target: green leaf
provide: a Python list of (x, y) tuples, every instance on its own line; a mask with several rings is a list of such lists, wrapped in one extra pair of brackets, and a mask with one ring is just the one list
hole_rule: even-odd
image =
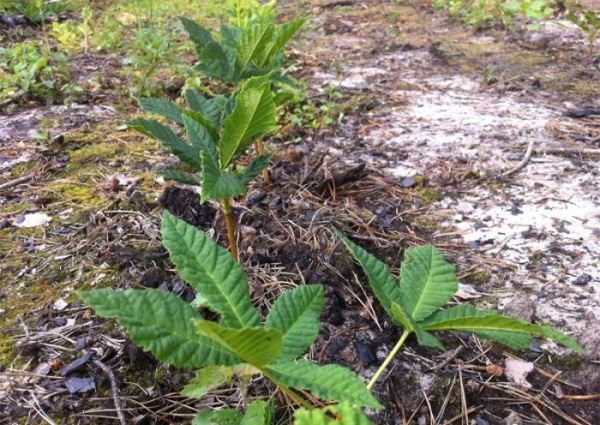
[(401, 265), (401, 284), (400, 288), (402, 305), (407, 313), (412, 317), (415, 322), (419, 322), (429, 316), (441, 306), (447, 303), (458, 290), (458, 283), (453, 267), (445, 261), (442, 255), (435, 247), (429, 245), (420, 247), (407, 249), (404, 256), (404, 260)]
[(241, 180), (236, 176), (232, 175), (225, 171), (222, 171), (218, 165), (211, 156), (203, 152), (201, 153), (203, 168), (202, 182), (201, 199), (202, 203), (212, 199), (216, 199), (221, 200), (241, 195), (245, 192), (245, 186)]
[(256, 23), (244, 28), (243, 27), (236, 49), (236, 68), (238, 73), (243, 73), (254, 59), (264, 57), (267, 46), (273, 38), (273, 32), (274, 28), (272, 24), (268, 23)]
[(234, 328), (252, 327), (258, 325), (259, 321), (258, 313), (251, 303), (247, 278), (241, 266), (231, 255), (227, 250), (219, 246), (203, 232), (179, 219), (165, 211), (162, 221), (162, 228), (163, 244), (170, 254), (171, 258), (182, 278), (207, 300), (211, 309), (221, 314), (223, 325)]
[(283, 336), (282, 352), (277, 361), (289, 361), (304, 353), (314, 341), (318, 335), (320, 324), (320, 316), (324, 303), (324, 293), (322, 285), (305, 285), (296, 288), (281, 295), (271, 309), (266, 321), (266, 327), (278, 329)]
[(232, 367), (228, 366), (210, 366), (196, 371), (196, 376), (189, 381), (184, 387), (180, 393), (186, 397), (200, 399), (210, 392), (230, 383), (232, 380), (234, 372)]
[(338, 229), (334, 229), (338, 236), (349, 250), (356, 261), (360, 264), (368, 279), (372, 290), (384, 309), (391, 318), (394, 318), (392, 307), (393, 302), (402, 306), (402, 300), (400, 288), (396, 279), (391, 273), (387, 265), (365, 250), (351, 241)]
[(129, 289), (120, 293), (108, 288), (80, 293), (83, 301), (94, 309), (99, 316), (107, 318), (116, 318), (119, 323), (126, 328), (130, 337), (135, 344), (152, 353), (159, 360), (182, 367), (202, 367), (210, 365), (233, 365), (241, 361), (229, 351), (218, 346), (207, 339), (197, 335), (191, 319), (202, 319), (200, 314), (174, 294), (153, 289), (137, 290)]
[(306, 18), (301, 18), (283, 24), (278, 27), (273, 43), (269, 46), (268, 50), (260, 62), (259, 67), (263, 67), (267, 65), (271, 62), (273, 57), (283, 50), (285, 46), (291, 39), (302, 27), (306, 22)]
[(238, 357), (247, 363), (257, 367), (262, 367), (272, 362), (278, 357), (281, 352), (282, 344), (282, 335), (278, 330), (259, 327), (237, 329), (224, 327), (214, 322), (203, 320), (194, 320), (197, 333), (205, 337), (210, 339), (221, 346), (226, 350), (233, 352)]
[(555, 329), (550, 326), (546, 325), (541, 325), (542, 334), (539, 336), (546, 338), (554, 340), (560, 343), (566, 347), (580, 354), (584, 352), (582, 348), (579, 344), (574, 338)]
[(219, 410), (204, 410), (200, 411), (196, 417), (192, 420), (192, 425), (241, 425), (242, 415), (234, 409), (230, 408), (226, 408)]
[(336, 365), (320, 366), (305, 360), (299, 360), (294, 362), (280, 363), (269, 365), (264, 371), (276, 382), (292, 388), (308, 390), (314, 395), (326, 401), (333, 401), (346, 402), (360, 406), (378, 408), (382, 407), (372, 395), (360, 378), (349, 369)]
[(194, 175), (187, 173), (182, 172), (179, 170), (170, 168), (172, 169), (163, 170), (157, 173), (162, 176), (167, 180), (171, 180), (179, 183), (184, 184), (195, 186), (200, 186), (200, 182)]
[(348, 403), (343, 403), (335, 405), (329, 406), (325, 408), (308, 410), (303, 408), (296, 411), (294, 415), (295, 420), (293, 425), (373, 425), (373, 423), (359, 408), (355, 407)]
[(271, 403), (261, 400), (255, 400), (249, 404), (243, 417), (239, 425), (271, 425), (272, 423), (273, 407)]
[(186, 133), (191, 143), (199, 152), (203, 152), (211, 157), (214, 161), (218, 161), (218, 155), (217, 148), (212, 137), (206, 127), (204, 126), (196, 120), (189, 116), (184, 114), (182, 117), (182, 121), (185, 127)]
[(199, 51), (205, 47), (209, 43), (214, 41), (209, 31), (191, 19), (183, 16), (179, 18), (185, 30), (188, 34), (196, 46), (197, 50)]
[(209, 77), (227, 81), (231, 81), (234, 77), (235, 52), (215, 42), (209, 42), (199, 54), (199, 62), (195, 67)]
[(265, 154), (259, 156), (252, 161), (244, 171), (238, 177), (240, 182), (245, 188), (251, 180), (255, 178), (261, 173), (263, 169), (267, 167), (271, 154)]
[(396, 303), (392, 303), (392, 319), (399, 323), (408, 331), (416, 334), (419, 344), (437, 348), (444, 349), (444, 347), (439, 340), (432, 335), (422, 330), (422, 328), (411, 319), (406, 313), (400, 305)]
[(139, 104), (143, 111), (147, 113), (158, 115), (162, 116), (180, 125), (184, 125), (181, 119), (181, 109), (178, 105), (171, 101), (162, 99), (150, 98), (139, 98)]
[(139, 118), (128, 121), (129, 127), (143, 134), (159, 141), (173, 153), (177, 156), (185, 163), (197, 169), (201, 169), (201, 163), (199, 155), (199, 149), (187, 143), (176, 135), (171, 129), (154, 120), (150, 120)]
[(195, 89), (188, 88), (184, 94), (189, 107), (194, 111), (203, 114), (214, 128), (219, 128), (225, 111), (225, 105), (228, 99), (224, 96), (218, 95), (210, 99), (208, 99)]
[(252, 87), (254, 78), (246, 82), (235, 99), (235, 105), (233, 111), (224, 121), (224, 128), (220, 147), (222, 168), (227, 167), (235, 156), (241, 152), (256, 138), (272, 131), (276, 128), (276, 109), (272, 92), (268, 83), (258, 87)]

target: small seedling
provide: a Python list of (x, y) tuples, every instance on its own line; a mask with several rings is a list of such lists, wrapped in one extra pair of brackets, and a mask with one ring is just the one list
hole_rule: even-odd
[[(195, 45), (198, 56), (198, 62), (194, 68), (208, 77), (238, 85), (251, 77), (269, 75), (272, 82), (278, 85), (279, 92), (274, 101), (279, 105), (290, 98), (290, 93), (280, 89), (283, 87), (292, 88), (296, 85), (284, 73), (285, 58), (284, 49), (286, 45), (305, 23), (305, 19), (298, 19), (276, 26), (273, 5), (258, 5), (254, 7), (236, 8), (231, 24), (221, 26), (219, 37), (213, 37), (209, 30), (190, 19), (185, 17), (180, 18), (184, 28)], [(255, 142), (258, 155), (264, 155), (266, 151), (262, 141), (259, 137)], [(269, 184), (270, 178), (266, 167), (263, 173), (265, 183)]]
[(316, 409), (310, 410), (304, 409), (300, 409), (295, 412), (294, 419), (295, 417), (294, 425), (373, 425), (373, 422), (359, 409), (347, 403), (339, 403), (341, 404), (326, 407), (321, 409)]
[(81, 293), (82, 299), (102, 317), (116, 319), (126, 330), (134, 343), (153, 354), (157, 359), (176, 366), (200, 369), (197, 377), (183, 390), (186, 395), (200, 397), (210, 390), (227, 384), (235, 374), (262, 374), (299, 405), (310, 410), (313, 406), (296, 391), (307, 390), (314, 396), (328, 402), (339, 401), (362, 407), (381, 407), (360, 379), (348, 369), (337, 365), (320, 366), (304, 359), (298, 359), (313, 343), (319, 332), (320, 317), (324, 302), (324, 293), (322, 285), (302, 285), (280, 296), (274, 304), (263, 324), (250, 298), (248, 280), (240, 264), (226, 251), (199, 230), (165, 211), (162, 222), (163, 243), (182, 278), (196, 290), (208, 308), (220, 316), (220, 322), (206, 320), (198, 311), (173, 293), (154, 289), (116, 291), (108, 288)]
[(220, 200), (227, 228), (230, 249), (235, 258), (239, 259), (232, 213), (231, 198), (243, 194), (249, 182), (261, 173), (268, 163), (269, 155), (260, 155), (255, 159), (241, 172), (233, 172), (236, 158), (247, 151), (247, 148), (257, 139), (276, 130), (276, 107), (268, 76), (250, 78), (241, 86), (240, 90), (229, 98), (218, 96), (208, 99), (192, 88), (186, 91), (186, 98), (190, 109), (183, 109), (173, 102), (159, 99), (143, 99), (139, 102), (143, 110), (149, 113), (160, 115), (184, 127), (189, 142), (184, 141), (169, 128), (154, 120), (136, 119), (129, 122), (130, 127), (161, 142), (197, 173), (185, 174), (175, 170), (168, 170), (167, 177), (182, 183), (201, 186), (201, 203), (211, 200)]
[(273, 421), (273, 408), (272, 404), (262, 400), (255, 400), (248, 405), (244, 414), (242, 414), (235, 409), (231, 408), (216, 410), (204, 410), (200, 412), (192, 422), (192, 425), (272, 425)]
[(419, 344), (442, 349), (444, 345), (429, 332), (448, 331), (469, 332), (481, 337), (491, 339), (513, 348), (519, 349), (528, 348), (534, 336), (552, 339), (579, 353), (582, 349), (574, 339), (548, 326), (536, 325), (522, 320), (500, 315), (496, 311), (480, 310), (468, 304), (462, 304), (443, 310), (439, 310), (458, 292), (458, 281), (453, 267), (445, 261), (440, 252), (434, 246), (424, 246), (406, 249), (400, 272), (400, 281), (390, 273), (388, 266), (354, 243), (341, 233), (336, 232), (365, 272), (375, 295), (388, 315), (396, 325), (403, 327), (404, 331), (399, 340), (369, 383), (368, 388), (372, 388), (400, 349), (408, 336), (415, 332)]

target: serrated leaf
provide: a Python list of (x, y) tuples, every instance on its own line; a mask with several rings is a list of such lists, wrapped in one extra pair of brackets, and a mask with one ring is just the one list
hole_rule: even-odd
[(326, 401), (332, 401), (347, 402), (358, 406), (378, 408), (382, 407), (369, 391), (361, 379), (350, 370), (338, 365), (332, 365), (320, 366), (305, 360), (300, 360), (292, 362), (271, 364), (264, 371), (276, 382), (292, 388), (308, 390), (314, 395)]
[(291, 360), (305, 352), (315, 340), (318, 335), (320, 324), (320, 316), (324, 303), (324, 293), (322, 285), (304, 285), (296, 288), (281, 295), (271, 309), (266, 321), (266, 327), (278, 329), (283, 337), (283, 344), (281, 353), (277, 361)]
[(542, 334), (539, 336), (546, 338), (554, 340), (569, 348), (578, 353), (583, 353), (583, 349), (576, 340), (572, 337), (559, 331), (558, 330), (547, 325), (541, 325)]
[(254, 59), (261, 58), (265, 56), (265, 50), (270, 42), (273, 38), (273, 34), (274, 28), (272, 24), (268, 23), (254, 23), (242, 29), (236, 48), (236, 69), (239, 74), (243, 73)]
[(179, 219), (165, 211), (162, 221), (162, 228), (163, 244), (170, 254), (172, 260), (183, 279), (206, 298), (212, 310), (221, 314), (221, 323), (225, 326), (236, 328), (252, 327), (259, 324), (259, 316), (250, 299), (248, 282), (245, 274), (241, 266), (231, 255), (227, 250), (219, 246), (203, 232)]
[(251, 87), (255, 83), (250, 78), (235, 98), (235, 106), (230, 115), (225, 119), (220, 148), (222, 169), (227, 167), (235, 156), (241, 152), (256, 138), (272, 131), (276, 128), (276, 109), (271, 90), (268, 83), (258, 87)]
[(396, 279), (391, 273), (387, 265), (365, 250), (351, 241), (338, 229), (334, 229), (338, 236), (351, 253), (356, 261), (360, 264), (368, 279), (373, 292), (389, 316), (393, 319), (392, 303), (402, 305), (402, 298), (400, 288)]
[(396, 303), (392, 303), (392, 319), (401, 324), (406, 331), (415, 333), (417, 337), (419, 344), (437, 348), (444, 349), (444, 347), (439, 340), (432, 335), (422, 330), (422, 328), (409, 317), (400, 305)]
[(226, 171), (221, 170), (212, 157), (204, 152), (201, 153), (203, 169), (202, 179), (201, 200), (202, 203), (212, 199), (221, 200), (241, 195), (245, 192), (245, 186), (241, 180), (236, 176), (230, 174)]
[(209, 77), (227, 81), (231, 81), (234, 77), (235, 68), (235, 52), (213, 41), (208, 43), (199, 54), (199, 62), (195, 67)]
[(326, 408), (308, 410), (303, 408), (296, 411), (294, 415), (295, 420), (293, 425), (373, 425), (373, 423), (359, 408), (355, 407), (348, 403), (335, 404)]
[(107, 318), (115, 318), (126, 329), (132, 341), (162, 361), (182, 367), (191, 367), (198, 368), (210, 365), (233, 365), (241, 361), (229, 351), (216, 345), (209, 340), (196, 334), (192, 320), (202, 318), (199, 313), (172, 293), (153, 289), (139, 290), (130, 289), (120, 292), (108, 289), (101, 289), (82, 293), (81, 297), (86, 304), (92, 307), (99, 316)]
[(186, 133), (191, 143), (199, 152), (203, 152), (211, 157), (212, 161), (218, 161), (218, 151), (213, 139), (205, 126), (193, 118), (187, 115), (182, 115), (182, 122), (185, 127)]
[(404, 260), (401, 265), (401, 283), (400, 288), (402, 305), (407, 313), (412, 317), (415, 322), (419, 322), (429, 316), (441, 306), (447, 303), (458, 290), (458, 283), (453, 267), (447, 263), (439, 251), (430, 245), (414, 248), (410, 248), (405, 251)]
[(202, 26), (191, 19), (183, 16), (179, 18), (185, 30), (188, 34), (193, 43), (195, 44), (198, 51), (202, 50), (207, 44), (214, 41), (212, 36), (209, 31)]
[(167, 180), (171, 180), (183, 184), (195, 186), (200, 186), (200, 182), (197, 178), (192, 175), (188, 173), (181, 172), (180, 170), (170, 168), (157, 173), (162, 176)]
[(271, 425), (272, 421), (272, 404), (262, 400), (256, 400), (249, 404), (243, 417), (239, 425)]
[(196, 417), (192, 420), (192, 425), (240, 425), (242, 419), (242, 415), (234, 409), (230, 408), (226, 408), (219, 410), (204, 410), (200, 411)]
[(185, 92), (185, 97), (188, 104), (191, 109), (204, 115), (207, 119), (215, 128), (219, 128), (225, 111), (225, 105), (227, 102), (227, 97), (220, 95), (218, 95), (210, 99), (208, 99), (195, 89), (189, 88)]
[(262, 170), (268, 166), (269, 160), (272, 154), (265, 154), (261, 155), (254, 159), (238, 177), (239, 181), (245, 188), (249, 182), (256, 178), (262, 171)]
[(198, 334), (210, 339), (221, 346), (225, 349), (232, 352), (246, 363), (257, 367), (261, 367), (272, 362), (280, 355), (282, 346), (282, 335), (278, 330), (259, 327), (237, 329), (224, 327), (214, 322), (203, 320), (195, 320), (196, 330)]
[(278, 27), (273, 41), (259, 64), (261, 68), (269, 64), (272, 60), (274, 56), (283, 50), (285, 46), (291, 39), (302, 27), (306, 22), (306, 18), (301, 18), (283, 24)]
[(162, 116), (180, 125), (184, 125), (181, 119), (181, 109), (178, 105), (173, 102), (169, 100), (153, 98), (139, 98), (139, 104), (143, 111), (147, 113)]
[(232, 380), (234, 373), (233, 368), (229, 366), (210, 366), (196, 371), (196, 376), (189, 381), (184, 387), (180, 393), (186, 397), (198, 399), (202, 398), (207, 394), (230, 383)]
[(150, 120), (139, 118), (128, 121), (129, 127), (134, 129), (139, 132), (159, 141), (173, 153), (177, 156), (185, 163), (197, 169), (201, 169), (201, 163), (199, 155), (199, 149), (187, 143), (176, 135), (171, 129), (154, 120)]

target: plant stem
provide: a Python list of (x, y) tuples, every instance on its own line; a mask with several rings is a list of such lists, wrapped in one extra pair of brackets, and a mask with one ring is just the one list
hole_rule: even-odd
[(229, 198), (224, 198), (222, 202), (222, 209), (225, 219), (227, 230), (230, 251), (235, 260), (239, 262), (239, 256), (237, 247), (237, 243), (235, 235), (235, 231), (232, 212), (230, 200)]
[(373, 377), (370, 381), (367, 386), (370, 391), (381, 376), (389, 364), (393, 359), (396, 355), (411, 332), (406, 329), (390, 353), (386, 358)]
[[(265, 153), (265, 148), (262, 140), (261, 139), (257, 139), (255, 143), (257, 151), (259, 155), (264, 155)], [(262, 171), (263, 181), (264, 185), (270, 185), (270, 175), (269, 171), (268, 166)]]

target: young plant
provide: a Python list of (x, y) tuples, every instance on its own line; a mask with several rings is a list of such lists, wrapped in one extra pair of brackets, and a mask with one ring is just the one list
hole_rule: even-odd
[(588, 42), (588, 54), (591, 59), (593, 56), (594, 46), (596, 40), (600, 34), (600, 15), (598, 15), (592, 10), (586, 10), (581, 4), (577, 3), (569, 6), (570, 10), (566, 17), (570, 21), (579, 27), (580, 30), (587, 36)]
[(307, 409), (312, 409), (311, 404), (298, 394), (297, 390), (305, 390), (326, 402), (346, 402), (359, 407), (381, 407), (360, 379), (348, 369), (337, 365), (320, 366), (307, 360), (298, 359), (310, 346), (318, 335), (321, 313), (324, 302), (323, 287), (319, 285), (302, 285), (284, 294), (275, 302), (263, 323), (250, 298), (248, 281), (240, 264), (224, 249), (219, 246), (201, 231), (166, 212), (163, 216), (162, 225), (163, 243), (182, 278), (195, 289), (208, 308), (220, 316), (219, 323), (205, 319), (200, 312), (172, 293), (155, 289), (116, 291), (108, 288), (81, 293), (82, 299), (102, 317), (116, 319), (127, 330), (132, 341), (164, 362), (178, 366), (199, 369), (197, 377), (184, 388), (184, 395), (199, 397), (211, 390), (229, 383), (234, 375), (247, 374), (262, 374), (298, 404)]
[[(216, 39), (206, 28), (186, 17), (180, 18), (184, 28), (188, 33), (196, 48), (199, 62), (194, 67), (208, 77), (238, 85), (249, 78), (256, 76), (269, 75), (272, 81), (280, 86), (293, 87), (293, 81), (285, 76), (284, 68), (285, 60), (284, 47), (304, 24), (306, 19), (298, 19), (276, 26), (273, 5), (261, 5), (252, 3), (246, 7), (237, 7), (229, 25), (223, 25)], [(262, 140), (258, 138), (255, 143), (258, 154), (263, 156), (266, 152)], [(278, 105), (289, 98), (289, 94), (281, 91), (275, 99)], [(270, 176), (265, 168), (263, 175), (266, 184), (269, 184)]]
[(553, 339), (580, 353), (581, 349), (574, 339), (548, 326), (536, 325), (522, 320), (500, 315), (496, 311), (480, 310), (468, 304), (462, 304), (443, 310), (439, 309), (450, 300), (458, 290), (458, 281), (453, 267), (447, 262), (436, 248), (430, 245), (406, 249), (400, 272), (400, 281), (390, 273), (388, 266), (360, 247), (352, 242), (340, 232), (335, 231), (365, 272), (375, 295), (388, 315), (396, 325), (403, 327), (404, 331), (399, 340), (369, 383), (368, 388), (372, 388), (400, 349), (409, 335), (415, 333), (419, 344), (442, 349), (444, 345), (429, 332), (448, 331), (470, 332), (478, 336), (494, 340), (513, 348), (520, 349), (529, 347), (533, 336)]
[(272, 425), (273, 408), (272, 404), (261, 400), (255, 400), (250, 403), (246, 409), (246, 411), (243, 415), (235, 409), (231, 408), (216, 410), (204, 410), (200, 412), (192, 422), (192, 425)]
[(248, 183), (257, 176), (268, 163), (269, 155), (260, 155), (255, 159), (241, 172), (233, 172), (236, 158), (245, 152), (256, 139), (270, 133), (276, 129), (276, 108), (268, 76), (252, 78), (245, 82), (237, 93), (230, 98), (218, 95), (209, 100), (193, 89), (186, 90), (186, 98), (190, 109), (183, 109), (173, 102), (157, 99), (143, 99), (139, 102), (143, 110), (149, 113), (160, 115), (184, 127), (189, 143), (180, 138), (169, 128), (154, 120), (136, 119), (129, 122), (130, 127), (161, 142), (197, 173), (202, 176), (185, 174), (175, 170), (168, 170), (167, 177), (183, 183), (201, 186), (201, 203), (211, 200), (220, 200), (227, 228), (229, 244), (234, 257), (239, 260), (230, 198), (244, 194)]
[(304, 409), (300, 409), (295, 412), (294, 419), (295, 417), (294, 425), (373, 425), (373, 422), (359, 409), (347, 403), (339, 403), (341, 404), (326, 407), (321, 409), (314, 409), (310, 410)]

